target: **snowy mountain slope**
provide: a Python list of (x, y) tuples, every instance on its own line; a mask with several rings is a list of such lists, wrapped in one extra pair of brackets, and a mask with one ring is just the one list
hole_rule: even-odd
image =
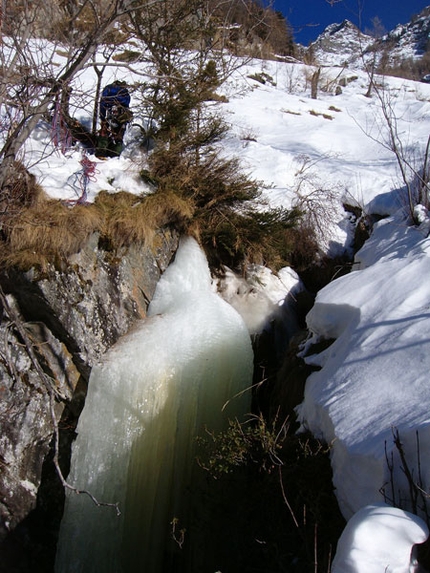
[(387, 34), (381, 38), (380, 43), (383, 49), (385, 46), (389, 51), (391, 61), (409, 58), (416, 59), (422, 57), (428, 46), (430, 30), (430, 7), (425, 9), (410, 22), (406, 24), (400, 24)]

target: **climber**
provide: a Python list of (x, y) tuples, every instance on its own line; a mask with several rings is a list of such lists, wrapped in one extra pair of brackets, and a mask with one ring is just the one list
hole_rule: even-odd
[(129, 108), (130, 100), (130, 95), (125, 82), (117, 80), (103, 89), (101, 98), (99, 111), (101, 123), (101, 127), (98, 139), (98, 143), (96, 153), (97, 157), (115, 157), (121, 154), (123, 147), (123, 139), (127, 124), (131, 121), (133, 114)]

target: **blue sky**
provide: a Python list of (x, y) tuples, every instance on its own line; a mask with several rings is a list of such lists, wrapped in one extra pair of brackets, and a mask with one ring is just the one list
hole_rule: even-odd
[(340, 22), (347, 19), (360, 26), (363, 31), (372, 26), (371, 22), (374, 17), (378, 16), (385, 28), (390, 32), (398, 23), (407, 23), (413, 14), (418, 14), (424, 8), (430, 5), (430, 0), (342, 0), (331, 7), (328, 0), (273, 0), (273, 7), (285, 15), (293, 28), (296, 41), (306, 45), (317, 37), (329, 24)]

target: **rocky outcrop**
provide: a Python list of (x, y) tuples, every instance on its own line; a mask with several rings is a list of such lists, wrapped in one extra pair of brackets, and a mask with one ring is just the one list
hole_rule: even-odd
[(177, 238), (167, 232), (159, 235), (158, 247), (151, 251), (135, 245), (120, 253), (107, 252), (99, 248), (97, 235), (93, 235), (83, 251), (67, 259), (67, 269), (59, 270), (52, 266), (42, 272), (33, 269), (25, 273), (11, 270), (1, 276), (1, 284), (4, 294), (0, 328), (0, 543), (24, 519), (35, 506), (44, 460), (49, 452), (54, 430), (53, 417), (59, 422), (66, 406), (73, 408), (73, 404), (84, 397), (91, 367), (111, 345), (132, 327), (136, 320), (144, 317), (160, 275), (168, 265), (177, 246)]
[(329, 65), (347, 67), (352, 66), (360, 68), (362, 65), (361, 59), (366, 51), (373, 44), (374, 39), (367, 35), (362, 33), (357, 27), (348, 20), (344, 20), (342, 23), (330, 24), (324, 31), (309, 47), (313, 54), (317, 63), (321, 65)]
[(385, 48), (389, 55), (389, 59), (391, 63), (407, 59), (420, 59), (428, 51), (430, 28), (430, 8), (428, 7), (423, 9), (421, 13), (415, 16), (411, 21), (406, 24), (399, 24), (391, 31), (380, 39), (381, 49)]

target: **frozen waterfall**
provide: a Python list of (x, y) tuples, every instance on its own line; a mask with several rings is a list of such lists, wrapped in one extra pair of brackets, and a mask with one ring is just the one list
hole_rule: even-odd
[(100, 501), (120, 504), (121, 516), (117, 517), (113, 508), (95, 506), (88, 496), (68, 493), (61, 527), (56, 560), (56, 573), (111, 573), (157, 573), (168, 569), (169, 545), (177, 545), (171, 538), (171, 521), (177, 517), (180, 527), (188, 528), (191, 517), (189, 497), (195, 485), (193, 475), (196, 436), (205, 427), (219, 431), (227, 419), (242, 415), (249, 410), (250, 392), (240, 393), (252, 383), (253, 357), (248, 330), (239, 314), (212, 290), (209, 270), (204, 253), (193, 239), (184, 237), (181, 241), (176, 257), (159, 282), (146, 319), (108, 351), (101, 364), (93, 368), (85, 406), (79, 421), (68, 482), (75, 487), (88, 490)]

